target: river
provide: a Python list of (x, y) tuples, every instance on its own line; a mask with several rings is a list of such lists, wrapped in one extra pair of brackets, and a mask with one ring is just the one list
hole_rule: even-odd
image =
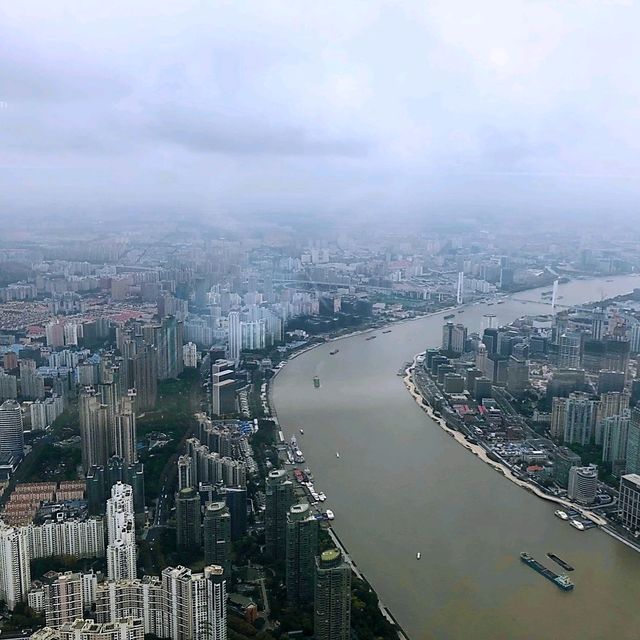
[[(357, 564), (410, 637), (415, 640), (566, 638), (636, 640), (640, 635), (640, 555), (597, 529), (581, 533), (553, 516), (554, 507), (513, 484), (454, 441), (419, 408), (396, 373), (416, 353), (441, 342), (442, 314), (392, 326), (392, 332), (368, 341), (361, 334), (321, 346), (290, 361), (273, 384), (273, 399), (284, 433), (289, 436), (305, 427), (299, 442), (315, 478), (315, 486), (329, 496), (325, 506), (336, 512), (334, 527)], [(577, 280), (560, 286), (561, 304), (575, 304), (629, 292), (640, 285), (639, 277), (618, 277), (610, 280)], [(508, 299), (504, 304), (471, 306), (455, 318), (473, 331), (481, 331), (484, 313), (495, 313), (498, 327), (524, 314), (549, 313), (549, 305)], [(554, 552), (577, 568), (571, 575), (576, 590), (566, 594), (519, 561), (519, 553), (524, 550), (557, 571), (562, 571), (544, 554)], [(540, 290), (515, 294), (517, 299), (540, 300)], [(321, 377), (320, 389), (313, 388), (313, 375)], [(340, 353), (330, 357), (329, 351), (337, 347)]]

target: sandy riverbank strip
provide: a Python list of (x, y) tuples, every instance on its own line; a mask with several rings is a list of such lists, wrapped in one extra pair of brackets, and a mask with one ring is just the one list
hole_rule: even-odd
[(507, 466), (489, 458), (485, 449), (479, 445), (475, 445), (468, 442), (463, 434), (447, 426), (445, 420), (435, 415), (432, 408), (419, 392), (412, 380), (412, 375), (417, 362), (417, 358), (423, 354), (419, 354), (414, 357), (412, 364), (406, 368), (403, 380), (409, 392), (419, 406), (426, 412), (429, 417), (460, 444), (486, 463), (501, 473), (506, 478), (515, 484), (529, 491), (542, 499), (553, 502), (578, 512), (584, 517), (599, 525), (604, 525), (608, 522), (599, 515), (567, 500), (546, 494), (536, 486), (529, 483), (515, 476)]

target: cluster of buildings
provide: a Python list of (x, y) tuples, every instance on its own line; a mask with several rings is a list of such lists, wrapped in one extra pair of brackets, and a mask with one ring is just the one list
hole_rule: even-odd
[(338, 549), (330, 549), (320, 553), (318, 546), (319, 521), (306, 501), (298, 502), (295, 496), (293, 484), (283, 469), (269, 472), (266, 482), (265, 523), (265, 552), (270, 559), (284, 563), (287, 601), (290, 606), (313, 605), (315, 637), (322, 640), (346, 640), (351, 637), (351, 568)]

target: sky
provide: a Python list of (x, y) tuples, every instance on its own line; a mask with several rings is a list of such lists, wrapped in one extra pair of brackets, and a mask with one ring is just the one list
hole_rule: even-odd
[(0, 3), (0, 218), (14, 221), (25, 215), (43, 216), (192, 215), (211, 220), (292, 217), (363, 222), (494, 215), (516, 220), (634, 215), (640, 198), (640, 62), (640, 2), (619, 0), (514, 0), (342, 1), (202, 0), (118, 2), (9, 0)]

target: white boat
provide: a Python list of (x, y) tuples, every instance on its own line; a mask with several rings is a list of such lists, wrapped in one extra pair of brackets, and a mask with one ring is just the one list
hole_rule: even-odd
[(301, 435), (304, 435), (304, 431), (301, 427), (299, 430)]
[(556, 510), (554, 513), (557, 517), (563, 520), (567, 520), (570, 518), (569, 517), (566, 512), (565, 512), (561, 510)]
[(421, 552), (417, 552), (416, 557), (417, 560), (420, 560), (421, 556)]
[(325, 494), (322, 492), (320, 492), (319, 495), (319, 499), (322, 503), (323, 502), (327, 499)]
[(339, 452), (336, 452), (336, 458), (340, 458), (340, 456)]
[(581, 531), (584, 531), (585, 529), (584, 525), (579, 521), (574, 519), (570, 521), (571, 526)]
[(334, 520), (335, 517), (333, 512), (331, 510), (327, 510), (326, 513), (327, 519), (330, 520)]

